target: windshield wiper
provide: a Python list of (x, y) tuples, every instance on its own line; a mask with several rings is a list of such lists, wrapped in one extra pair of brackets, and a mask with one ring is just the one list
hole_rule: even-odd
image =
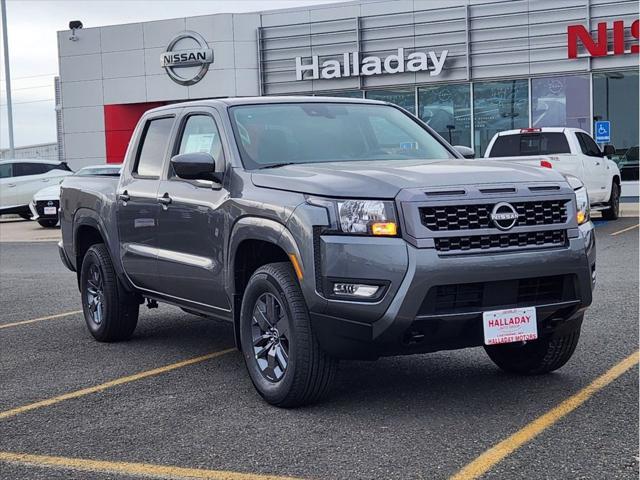
[(259, 168), (261, 169), (265, 169), (276, 168), (291, 165), (297, 164), (294, 162), (281, 162), (283, 163), (278, 163), (270, 164)]

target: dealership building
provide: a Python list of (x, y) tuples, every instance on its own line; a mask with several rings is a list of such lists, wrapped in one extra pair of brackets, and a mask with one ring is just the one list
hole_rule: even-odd
[(62, 31), (58, 33), (59, 77), (56, 81), (59, 155), (74, 168), (102, 162), (118, 163), (123, 160), (132, 131), (144, 111), (164, 104), (202, 98), (267, 95), (320, 95), (379, 99), (393, 102), (421, 118), (453, 144), (471, 146), (480, 157), (495, 133), (506, 129), (552, 126), (578, 127), (592, 133), (596, 121), (610, 121), (610, 138), (623, 174), (623, 196), (638, 196), (638, 90), (638, 41), (640, 26), (637, 0), (407, 0), (387, 1), (363, 0), (306, 7), (238, 14), (220, 14)]

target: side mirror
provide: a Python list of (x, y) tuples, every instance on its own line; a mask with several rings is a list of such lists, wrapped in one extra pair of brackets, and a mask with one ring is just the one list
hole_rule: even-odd
[(191, 180), (203, 180), (219, 182), (221, 177), (215, 172), (215, 160), (210, 154), (203, 152), (196, 152), (177, 155), (171, 158), (171, 164), (176, 175), (182, 179)]
[(454, 148), (457, 152), (461, 154), (464, 158), (471, 159), (475, 158), (475, 151), (471, 148), (465, 146), (459, 145), (454, 146)]
[(616, 154), (615, 146), (607, 144), (609, 145), (605, 145), (603, 149), (603, 156), (608, 157), (612, 156)]

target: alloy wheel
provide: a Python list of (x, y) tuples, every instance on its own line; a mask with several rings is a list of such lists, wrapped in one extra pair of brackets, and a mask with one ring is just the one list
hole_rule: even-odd
[(92, 322), (98, 326), (102, 324), (104, 313), (104, 285), (102, 273), (98, 265), (92, 264), (89, 269), (87, 283), (87, 305)]
[(289, 320), (279, 299), (273, 293), (263, 293), (256, 301), (254, 306), (251, 327), (254, 357), (261, 373), (266, 379), (272, 382), (278, 382), (283, 378), (289, 363), (289, 337), (290, 333), (289, 326)]

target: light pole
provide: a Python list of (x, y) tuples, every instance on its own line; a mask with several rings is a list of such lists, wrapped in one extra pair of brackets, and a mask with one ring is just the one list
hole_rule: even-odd
[(3, 38), (3, 44), (6, 92), (7, 102), (7, 110), (8, 130), (9, 140), (10, 158), (14, 158), (14, 147), (13, 124), (12, 102), (9, 57), (7, 23), (6, 0), (0, 0), (1, 14)]

